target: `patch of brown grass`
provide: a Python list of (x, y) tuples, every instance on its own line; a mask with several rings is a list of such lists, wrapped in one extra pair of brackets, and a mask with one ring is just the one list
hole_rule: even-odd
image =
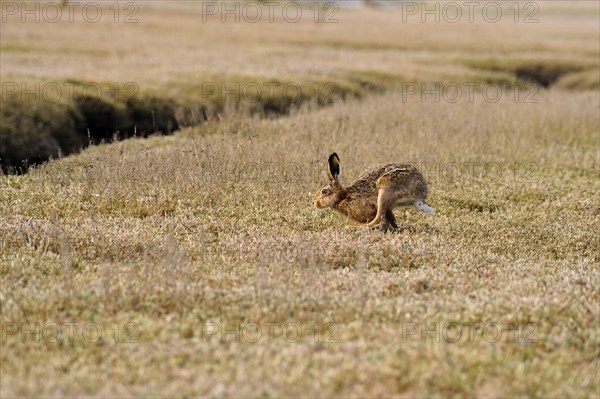
[[(554, 90), (537, 93), (538, 104), (482, 101), (434, 102), (392, 93), (274, 120), (227, 117), (175, 135), (96, 146), (76, 156), (48, 163), (25, 175), (0, 178), (0, 272), (3, 336), (1, 356), (2, 396), (254, 396), (480, 396), (593, 397), (598, 391), (599, 294), (598, 241), (598, 94)], [(342, 157), (342, 179), (349, 183), (365, 166), (386, 161), (414, 161), (428, 177), (435, 217), (398, 210), (398, 221), (412, 228), (393, 234), (345, 230), (342, 216), (313, 209), (309, 199), (322, 182), (323, 163), (333, 149)], [(45, 336), (6, 330), (24, 323), (30, 329), (57, 323), (66, 335), (68, 323), (92, 323), (103, 328), (103, 339), (93, 343), (80, 333), (52, 342)], [(260, 325), (262, 336), (257, 342), (250, 327)]]

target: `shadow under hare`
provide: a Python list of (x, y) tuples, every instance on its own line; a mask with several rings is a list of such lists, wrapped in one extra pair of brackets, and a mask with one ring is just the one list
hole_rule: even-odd
[(332, 153), (328, 160), (328, 172), (330, 183), (323, 186), (316, 194), (313, 200), (314, 206), (318, 208), (331, 208), (364, 225), (360, 226), (347, 226), (351, 228), (364, 227), (380, 229), (384, 231), (398, 229), (394, 215), (393, 210), (399, 207), (413, 206), (421, 212), (433, 214), (436, 210), (427, 204), (428, 190), (427, 184), (421, 173), (411, 164), (392, 163), (373, 166), (364, 171), (354, 183), (347, 187), (343, 187), (339, 180), (340, 168), (340, 161), (337, 153)]

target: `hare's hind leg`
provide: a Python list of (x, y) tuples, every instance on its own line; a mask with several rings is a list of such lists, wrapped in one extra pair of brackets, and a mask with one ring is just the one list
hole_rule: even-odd
[(372, 221), (367, 224), (367, 227), (381, 227), (383, 231), (388, 229), (388, 225), (395, 229), (396, 227), (395, 219), (392, 210), (392, 206), (394, 202), (393, 196), (391, 192), (385, 188), (380, 188), (378, 194), (377, 209), (377, 213), (375, 217)]

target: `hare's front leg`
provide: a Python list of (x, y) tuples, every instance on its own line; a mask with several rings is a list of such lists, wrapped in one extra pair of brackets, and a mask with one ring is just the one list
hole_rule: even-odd
[(386, 219), (388, 223), (393, 229), (397, 229), (398, 227), (396, 223), (396, 220), (392, 209), (388, 209), (386, 213)]

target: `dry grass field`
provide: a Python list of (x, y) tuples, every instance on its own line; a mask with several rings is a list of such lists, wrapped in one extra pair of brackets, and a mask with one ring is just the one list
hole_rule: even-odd
[[(2, 22), (1, 82), (136, 82), (142, 92), (190, 105), (203, 102), (202, 82), (300, 82), (303, 86), (332, 81), (351, 93), (328, 107), (309, 100), (274, 119), (241, 104), (226, 104), (208, 121), (170, 135), (105, 143), (31, 169), (25, 175), (0, 175), (0, 397), (483, 397), (600, 398), (600, 260), (599, 145), (600, 123), (598, 3), (540, 3), (537, 24), (516, 24), (508, 17), (497, 23), (423, 24), (418, 18), (402, 23), (401, 10), (339, 10), (335, 25), (306, 19), (297, 22), (221, 23), (217, 14), (205, 22), (197, 4), (140, 3), (137, 25), (110, 21), (45, 24)], [(349, 184), (368, 165), (393, 161), (415, 163), (428, 179), (435, 216), (397, 209), (400, 230), (390, 233), (344, 228), (352, 222), (335, 213), (313, 209), (311, 198), (325, 180), (325, 162), (332, 150), (341, 155), (342, 181)], [(440, 90), (424, 95), (407, 93), (405, 83), (498, 83), (502, 96), (495, 102), (479, 90), (452, 101)], [(524, 66), (562, 72), (549, 88), (533, 87), (516, 75)], [(230, 101), (217, 93), (213, 101)]]

